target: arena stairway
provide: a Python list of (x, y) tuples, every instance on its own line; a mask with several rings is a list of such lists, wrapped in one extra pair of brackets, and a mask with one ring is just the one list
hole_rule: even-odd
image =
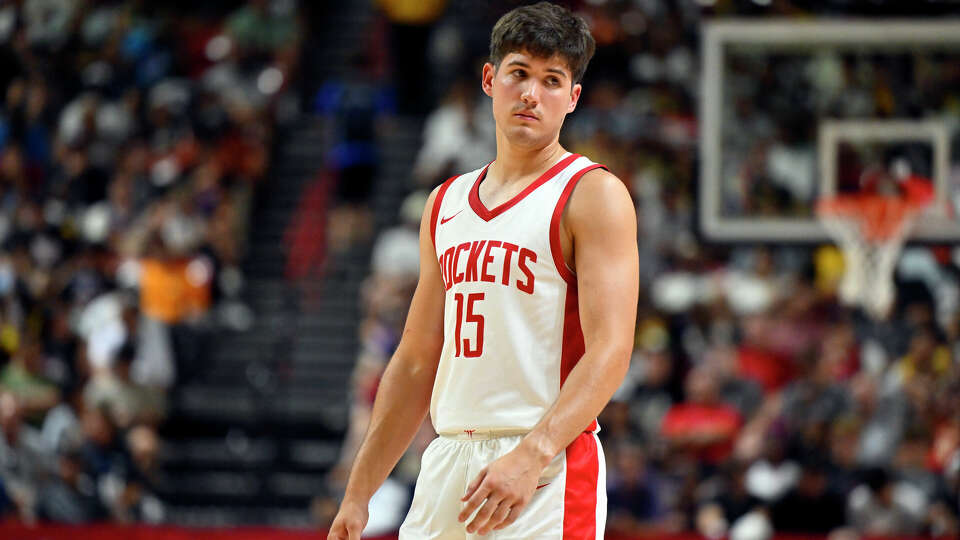
[[(330, 297), (330, 305), (345, 309), (329, 326), (306, 328), (315, 322), (298, 313), (297, 290), (282, 277), (286, 258), (283, 236), (303, 189), (316, 174), (331, 139), (329, 125), (316, 118), (306, 118), (287, 128), (278, 142), (268, 176), (269, 184), (261, 187), (251, 216), (243, 298), (254, 314), (252, 326), (245, 332), (218, 331), (213, 338), (212, 351), (197, 375), (172, 392), (171, 416), (163, 429), (165, 444), (165, 470), (170, 480), (164, 498), (170, 505), (170, 520), (178, 524), (212, 526), (265, 523), (277, 525), (306, 523), (305, 507), (339, 452), (339, 441), (345, 425), (346, 381), (355, 346), (355, 302), (348, 288)], [(291, 368), (297, 336), (310, 335), (317, 355), (337, 369), (306, 372)], [(307, 386), (315, 389), (310, 395), (301, 390)]]
[[(172, 503), (170, 520), (183, 525), (222, 526), (241, 524), (267, 524), (279, 526), (309, 526), (308, 506), (312, 497), (321, 491), (324, 476), (337, 459), (347, 419), (349, 379), (356, 356), (360, 289), (368, 271), (372, 239), (332, 258), (322, 281), (294, 286), (282, 278), (284, 255), (281, 236), (297, 203), (299, 192), (315, 172), (309, 165), (320, 163), (318, 157), (331, 141), (327, 124), (312, 118), (293, 127), (278, 147), (269, 191), (260, 202), (251, 222), (250, 256), (245, 268), (248, 281), (244, 297), (256, 315), (253, 326), (248, 332), (218, 335), (208, 365), (198, 378), (175, 391), (171, 420), (163, 432), (168, 442), (165, 460), (170, 489), (164, 498)], [(398, 207), (408, 190), (409, 172), (420, 144), (421, 118), (392, 118), (379, 143), (381, 163), (371, 204), (377, 232), (395, 223)], [(307, 297), (316, 299), (308, 303), (300, 301)]]
[[(216, 526), (263, 524), (282, 526), (309, 526), (309, 500), (321, 490), (325, 475), (337, 459), (347, 419), (349, 379), (356, 356), (360, 289), (368, 271), (372, 239), (331, 257), (322, 282), (293, 285), (282, 279), (285, 256), (283, 233), (298, 202), (300, 192), (313, 176), (325, 150), (331, 143), (330, 125), (311, 117), (292, 126), (279, 143), (269, 177), (269, 187), (259, 199), (252, 218), (244, 297), (255, 315), (253, 327), (242, 333), (218, 333), (211, 356), (198, 377), (174, 392), (172, 416), (163, 431), (167, 442), (165, 468), (170, 480), (165, 499), (171, 503), (170, 521), (185, 525)], [(421, 118), (392, 118), (379, 143), (381, 163), (371, 203), (377, 232), (394, 224), (400, 203), (408, 190), (410, 169), (420, 144)]]
[[(370, 245), (360, 245), (329, 258), (322, 282), (293, 285), (283, 278), (287, 252), (283, 236), (307, 186), (316, 176), (333, 142), (333, 127), (327, 120), (307, 115), (278, 131), (269, 172), (256, 197), (250, 219), (243, 298), (254, 314), (252, 327), (243, 332), (220, 331), (214, 336), (212, 350), (196, 377), (178, 387), (171, 396), (171, 416), (163, 427), (165, 490), (169, 522), (189, 526), (225, 526), (259, 524), (278, 526), (310, 526), (308, 510), (311, 499), (322, 490), (324, 477), (338, 457), (347, 419), (349, 379), (356, 353), (360, 286), (368, 265)], [(365, 2), (325, 3), (310, 10), (312, 30), (307, 34), (302, 63), (305, 111), (310, 109), (310, 95), (320, 79), (341, 74), (354, 48), (344, 44), (359, 42), (372, 19), (372, 6)], [(309, 297), (314, 308), (306, 307), (302, 300)]]

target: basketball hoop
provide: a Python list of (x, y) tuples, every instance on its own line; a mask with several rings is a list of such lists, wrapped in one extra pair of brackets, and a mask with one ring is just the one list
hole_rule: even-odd
[(887, 196), (861, 193), (820, 198), (816, 210), (820, 221), (844, 253), (845, 272), (839, 287), (839, 295), (842, 302), (849, 305), (859, 304), (875, 319), (882, 319), (887, 315), (895, 297), (893, 274), (898, 256), (916, 216), (930, 203), (929, 199), (922, 198)]

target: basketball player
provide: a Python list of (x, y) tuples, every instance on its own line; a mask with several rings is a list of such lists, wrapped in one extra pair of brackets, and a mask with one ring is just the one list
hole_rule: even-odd
[(584, 21), (560, 7), (543, 2), (510, 11), (496, 23), (491, 38), (491, 59), (482, 70), (482, 89), (491, 97), (497, 137), (497, 159), (484, 168), (449, 179), (430, 195), (421, 221), (421, 272), (400, 344), (384, 374), (368, 432), (355, 460), (343, 501), (328, 538), (332, 540), (357, 540), (368, 518), (368, 501), (404, 452), (429, 409), (437, 437), (425, 451), (410, 512), (400, 530), (402, 540), (491, 538), (518, 539), (602, 539), (606, 515), (605, 471), (596, 418), (619, 385), (627, 369), (632, 348), (638, 289), (638, 260), (635, 210), (623, 183), (600, 166), (561, 147), (557, 139), (565, 116), (574, 110), (581, 95), (580, 82), (595, 45)]

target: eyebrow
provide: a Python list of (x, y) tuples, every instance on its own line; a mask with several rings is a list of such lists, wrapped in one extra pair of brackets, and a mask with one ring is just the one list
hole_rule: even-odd
[[(508, 62), (507, 66), (517, 65), (522, 67), (531, 68), (529, 64), (521, 60), (513, 60)], [(556, 68), (547, 68), (546, 72), (555, 73), (565, 77), (568, 77), (567, 73), (560, 69)]]

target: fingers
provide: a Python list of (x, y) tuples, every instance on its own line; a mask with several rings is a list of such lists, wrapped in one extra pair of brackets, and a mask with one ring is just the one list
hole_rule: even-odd
[[(487, 472), (486, 467), (479, 472), (477, 476), (470, 485), (469, 485), (465, 494), (460, 501), (465, 501), (470, 498), (473, 494), (479, 487), (486, 476)], [(463, 521), (464, 518), (460, 520)]]
[(328, 534), (327, 540), (359, 540), (363, 529), (362, 525), (356, 522), (344, 523), (345, 522), (335, 520), (334, 524), (332, 525)]
[(522, 501), (514, 505), (510, 506), (505, 518), (492, 529), (494, 530), (500, 530), (514, 523), (519, 516), (527, 503)]
[[(502, 500), (494, 500), (488, 499), (474, 518), (468, 525), (465, 530), (471, 534), (483, 528), (487, 527), (490, 519), (501, 504)], [(509, 504), (503, 504), (507, 506), (509, 510)]]
[(347, 526), (349, 535), (348, 540), (360, 540), (363, 531), (365, 527), (365, 522), (354, 521)]
[(351, 536), (346, 528), (342, 526), (338, 527), (334, 526), (330, 531), (328, 535), (327, 540), (350, 540), (359, 536)]
[(486, 524), (479, 529), (478, 534), (485, 535), (494, 530), (498, 530), (504, 526), (503, 523), (511, 513), (513, 507), (505, 501), (502, 501), (499, 505)]
[(473, 513), (487, 498), (491, 491), (490, 487), (486, 483), (482, 483), (479, 487), (475, 489), (459, 515), (457, 519), (461, 522), (466, 521)]

